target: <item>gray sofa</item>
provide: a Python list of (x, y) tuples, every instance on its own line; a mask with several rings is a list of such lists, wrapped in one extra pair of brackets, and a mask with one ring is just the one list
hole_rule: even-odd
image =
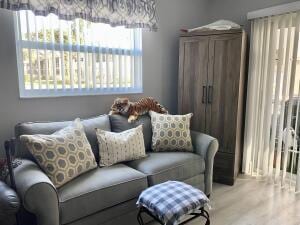
[(218, 148), (217, 140), (207, 135), (192, 131), (192, 137), (195, 153), (178, 152), (156, 153), (151, 151), (151, 139), (152, 135), (151, 122), (148, 116), (140, 117), (134, 124), (129, 124), (126, 117), (116, 115), (110, 116), (104, 115), (82, 121), (89, 141), (91, 145), (97, 161), (99, 160), (97, 139), (95, 133), (95, 127), (110, 131), (119, 132), (143, 124), (145, 145), (149, 156), (143, 159), (120, 164), (105, 168), (97, 168), (82, 175), (71, 181), (57, 190), (50, 180), (39, 167), (26, 148), (18, 140), (21, 134), (50, 134), (68, 125), (72, 121), (58, 122), (39, 122), (18, 124), (15, 128), (15, 145), (17, 157), (22, 159), (22, 164), (14, 170), (18, 194), (21, 198), (24, 209), (33, 216), (34, 221), (24, 221), (24, 224), (53, 225), (81, 225), (136, 224), (136, 200), (140, 193), (148, 187), (169, 180), (177, 180), (185, 182), (199, 188), (209, 195), (212, 189), (212, 176), (214, 156)]

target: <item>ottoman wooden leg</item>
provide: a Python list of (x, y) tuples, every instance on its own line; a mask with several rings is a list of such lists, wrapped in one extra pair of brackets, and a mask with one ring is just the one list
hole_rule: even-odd
[(140, 208), (137, 216), (137, 218), (139, 225), (144, 225), (143, 219), (141, 215), (142, 212)]
[(206, 218), (206, 222), (205, 225), (210, 225), (210, 217), (208, 212), (203, 208), (201, 210), (202, 217)]
[[(210, 225), (210, 218), (209, 214), (204, 208), (200, 208), (198, 212), (195, 212), (188, 215), (194, 216), (190, 218), (181, 223), (180, 224), (180, 225), (184, 225), (195, 219), (199, 217), (203, 217), (207, 220), (206, 221), (205, 225)], [(145, 213), (150, 216), (156, 221), (163, 225), (164, 224), (160, 221), (146, 209), (142, 207), (141, 209), (140, 207), (138, 214), (137, 213), (137, 218), (139, 225), (145, 225), (142, 217), (142, 213)]]

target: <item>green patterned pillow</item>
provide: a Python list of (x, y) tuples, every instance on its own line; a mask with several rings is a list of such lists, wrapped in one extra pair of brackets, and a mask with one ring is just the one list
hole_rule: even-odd
[(99, 145), (99, 149), (101, 149), (99, 153), (100, 157), (100, 166), (104, 167), (113, 165), (117, 163), (122, 162), (134, 160), (146, 157), (143, 134), (143, 129), (141, 124), (138, 127), (121, 132), (117, 133), (106, 131), (100, 129), (96, 129), (96, 132)]
[(97, 167), (97, 164), (90, 145), (85, 134), (83, 126), (80, 121), (80, 119), (76, 119), (73, 124), (50, 135), (22, 135), (20, 138), (21, 142), (26, 145), (28, 149), (37, 161), (40, 166), (48, 176), (53, 183), (55, 187), (59, 187), (83, 173), (88, 171)]
[(193, 149), (190, 132), (190, 120), (193, 114), (192, 113), (185, 115), (176, 115), (160, 114), (152, 111), (150, 112), (152, 127), (153, 134), (152, 141), (152, 147), (153, 151), (193, 151)]

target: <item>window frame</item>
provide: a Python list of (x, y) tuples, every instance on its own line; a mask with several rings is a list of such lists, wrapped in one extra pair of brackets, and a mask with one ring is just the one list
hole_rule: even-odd
[(113, 95), (117, 94), (121, 95), (132, 94), (138, 94), (143, 93), (143, 62), (142, 35), (142, 29), (134, 29), (133, 33), (134, 37), (134, 49), (118, 49), (119, 53), (115, 55), (139, 56), (139, 60), (134, 60), (134, 87), (104, 87), (82, 88), (77, 87), (65, 89), (25, 89), (25, 82), (24, 65), (22, 49), (25, 48), (33, 50), (46, 50), (62, 52), (83, 53), (93, 53), (102, 54), (111, 53), (111, 54), (117, 50), (116, 48), (111, 48), (89, 45), (60, 44), (49, 42), (41, 42), (22, 40), (22, 34), (20, 33), (19, 22), (20, 24), (18, 12), (14, 12), (14, 25), (16, 49), (19, 90), (19, 94), (20, 98), (50, 98), (54, 97), (77, 96), (109, 95)]

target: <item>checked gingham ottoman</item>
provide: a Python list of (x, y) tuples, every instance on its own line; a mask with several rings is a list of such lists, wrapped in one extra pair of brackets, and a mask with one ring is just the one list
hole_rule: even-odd
[[(139, 212), (137, 218), (140, 225), (144, 225), (143, 219), (141, 214), (145, 213), (149, 215), (162, 225), (173, 225), (184, 224), (200, 216), (206, 217), (206, 225), (210, 224), (209, 216), (208, 212), (203, 207), (209, 204), (209, 200), (205, 194), (200, 190), (182, 182), (174, 181), (169, 181), (164, 183), (153, 186), (147, 189), (141, 193), (137, 202), (137, 206), (139, 207)], [(189, 215), (190, 218), (182, 222), (184, 218)]]

